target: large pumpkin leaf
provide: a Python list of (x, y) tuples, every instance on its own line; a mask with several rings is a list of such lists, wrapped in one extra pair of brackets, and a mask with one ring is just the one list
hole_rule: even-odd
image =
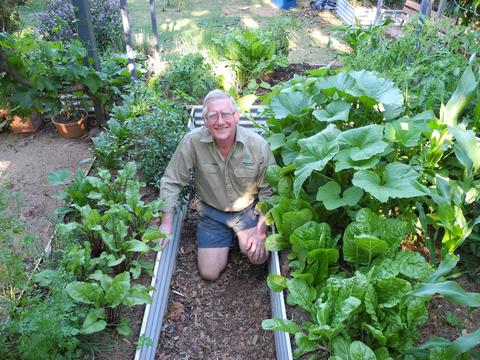
[(363, 70), (361, 71), (353, 71), (349, 72), (350, 76), (355, 79), (357, 87), (361, 90), (362, 94), (360, 100), (365, 103), (372, 106), (378, 103), (382, 104), (384, 108), (384, 115), (387, 120), (392, 119), (400, 115), (403, 109), (403, 101), (404, 101), (402, 93), (398, 87), (390, 80), (378, 77), (377, 73), (369, 71)]
[(294, 196), (298, 198), (302, 185), (311, 174), (314, 170), (321, 171), (329, 161), (334, 157), (338, 150), (338, 146), (335, 139), (340, 132), (334, 125), (329, 125), (328, 127), (316, 135), (300, 140), (299, 143), (301, 147), (300, 154), (295, 161), (296, 168), (295, 172), (294, 191)]
[(418, 145), (421, 136), (423, 125), (418, 125), (416, 122), (412, 121), (403, 120), (399, 119), (385, 124), (385, 137), (392, 142), (408, 148), (409, 147), (414, 147)]
[(344, 121), (348, 121), (349, 112), (350, 110), (351, 104), (346, 102), (341, 101), (337, 101), (328, 104), (326, 108), (324, 109), (315, 110), (312, 114), (316, 119), (322, 122)]
[(382, 140), (383, 138), (383, 126), (379, 125), (370, 125), (345, 131), (338, 135), (337, 142), (342, 149), (342, 151), (349, 151), (349, 155), (352, 160), (356, 161), (369, 159), (373, 156), (381, 153), (384, 151), (388, 144)]
[(418, 183), (417, 179), (419, 175), (411, 166), (404, 164), (395, 162), (387, 165), (383, 173), (380, 175), (373, 171), (369, 170), (361, 170), (355, 173), (351, 182), (356, 186), (371, 194), (375, 198), (382, 202), (386, 202), (390, 198), (408, 198), (425, 195), (428, 192)]
[(357, 204), (363, 195), (363, 190), (357, 187), (351, 187), (345, 190), (342, 197), (340, 196), (341, 188), (339, 184), (333, 181), (329, 181), (328, 183), (320, 187), (319, 188), (316, 196), (316, 200), (321, 201), (327, 210), (332, 210), (340, 207), (347, 206), (353, 206)]
[(343, 171), (341, 170), (352, 168), (356, 170), (364, 170), (372, 168), (378, 164), (380, 160), (379, 156), (375, 156), (369, 159), (356, 161), (352, 160), (350, 156), (350, 149), (346, 149), (339, 152), (335, 157), (335, 171), (338, 172)]
[(281, 91), (277, 96), (273, 97), (270, 106), (276, 118), (280, 118), (279, 119), (287, 117), (288, 115), (299, 116), (305, 113), (307, 109), (314, 108), (315, 103), (312, 97), (302, 92), (296, 91)]

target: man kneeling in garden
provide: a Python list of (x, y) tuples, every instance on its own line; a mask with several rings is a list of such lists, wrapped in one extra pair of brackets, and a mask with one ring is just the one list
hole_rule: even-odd
[[(205, 127), (195, 129), (184, 137), (177, 148), (161, 180), (160, 197), (166, 201), (160, 231), (168, 235), (172, 234), (173, 222), (173, 212), (182, 188), (189, 182), (193, 170), (198, 195), (200, 202), (198, 207), (199, 215), (197, 230), (198, 262), (200, 274), (206, 280), (216, 280), (227, 265), (229, 248), (234, 244), (235, 234), (238, 239), (240, 248), (253, 264), (263, 264), (268, 256), (264, 243), (266, 236), (266, 228), (264, 216), (255, 211), (256, 201), (270, 197), (271, 189), (266, 180), (267, 167), (275, 162), (268, 144), (262, 137), (251, 130), (238, 126), (240, 115), (236, 104), (232, 97), (220, 90), (213, 90), (205, 97), (202, 114), (205, 122)], [(159, 240), (163, 246), (167, 246), (167, 237)]]

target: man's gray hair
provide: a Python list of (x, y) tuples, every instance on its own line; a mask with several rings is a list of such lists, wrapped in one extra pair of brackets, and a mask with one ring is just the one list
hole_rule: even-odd
[(225, 99), (229, 99), (231, 104), (232, 109), (235, 113), (239, 111), (236, 103), (233, 97), (227, 93), (222, 90), (218, 89), (217, 89), (210, 91), (205, 97), (203, 102), (202, 115), (203, 118), (206, 118), (207, 112), (207, 106), (209, 102), (217, 100)]

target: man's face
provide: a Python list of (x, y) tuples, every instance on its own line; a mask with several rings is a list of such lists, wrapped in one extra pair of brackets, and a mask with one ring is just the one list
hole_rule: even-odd
[(220, 99), (211, 101), (207, 105), (207, 113), (205, 121), (205, 125), (208, 129), (214, 140), (218, 143), (236, 139), (235, 138), (236, 125), (239, 121), (240, 115), (238, 112), (234, 113), (229, 99)]

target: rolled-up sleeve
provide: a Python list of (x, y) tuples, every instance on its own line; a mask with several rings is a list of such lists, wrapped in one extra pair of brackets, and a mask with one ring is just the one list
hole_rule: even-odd
[(276, 164), (276, 162), (268, 143), (266, 141), (263, 145), (262, 154), (262, 161), (261, 168), (259, 176), (258, 189), (258, 196), (259, 200), (267, 199), (271, 197), (273, 193), (271, 186), (268, 182), (266, 176), (267, 170), (270, 165)]
[(165, 212), (169, 212), (173, 211), (177, 203), (179, 195), (183, 188), (190, 180), (192, 171), (194, 167), (194, 161), (195, 155), (190, 136), (187, 134), (181, 141), (178, 146), (170, 161), (160, 182), (160, 198), (166, 202), (161, 209)]

